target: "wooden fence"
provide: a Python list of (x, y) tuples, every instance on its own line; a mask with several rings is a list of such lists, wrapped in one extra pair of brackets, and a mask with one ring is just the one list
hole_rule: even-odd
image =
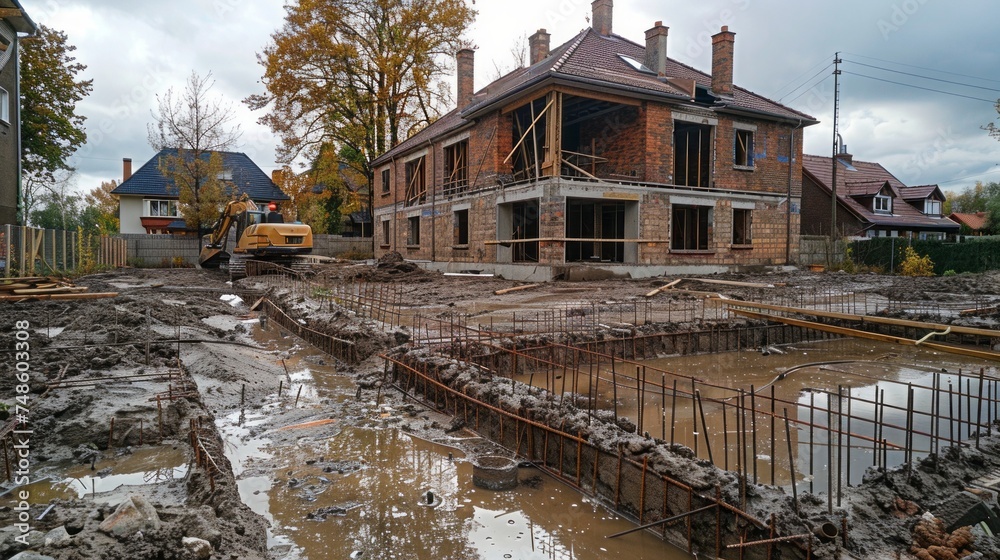
[(117, 237), (92, 235), (71, 231), (35, 228), (7, 224), (0, 232), (0, 258), (4, 277), (22, 277), (43, 274), (65, 274), (87, 268), (113, 268), (126, 266), (127, 241)]

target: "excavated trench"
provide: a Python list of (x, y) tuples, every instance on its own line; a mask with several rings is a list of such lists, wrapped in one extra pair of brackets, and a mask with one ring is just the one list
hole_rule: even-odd
[[(732, 320), (720, 306), (675, 293), (654, 304), (642, 298), (650, 284), (607, 282), (581, 288), (554, 285), (545, 297), (496, 298), (486, 294), (512, 285), (501, 280), (431, 281), (430, 274), (347, 268), (326, 280), (252, 279), (239, 288), (249, 302), (268, 291), (271, 318), (217, 298), (228, 289), (213, 275), (164, 272), (176, 289), (162, 298), (163, 279), (138, 272), (94, 277), (94, 287), (113, 282), (126, 293), (112, 304), (43, 304), (31, 311), (43, 321), (37, 344), (78, 350), (50, 353), (40, 379), (96, 379), (89, 386), (54, 390), (38, 409), (39, 453), (47, 478), (30, 487), (35, 517), (51, 506), (39, 529), (66, 527), (70, 541), (38, 549), (55, 558), (135, 558), (158, 548), (164, 558), (185, 557), (180, 537), (197, 534), (223, 554), (243, 558), (602, 558), (625, 555), (647, 558), (723, 557), (728, 558), (879, 558), (950, 542), (921, 513), (958, 510), (953, 498), (968, 487), (989, 494), (1000, 451), (995, 432), (1000, 393), (994, 364), (922, 349), (842, 339), (793, 327)], [(164, 525), (140, 540), (106, 537), (96, 529), (119, 502), (138, 490), (152, 501)], [(496, 455), (518, 458), (517, 488), (499, 493), (473, 485), (475, 460)], [(847, 298), (828, 286), (811, 292), (831, 302), (897, 301), (898, 294), (879, 287), (863, 298), (856, 292), (869, 278), (856, 279)], [(95, 392), (105, 379), (171, 369), (179, 355), (191, 386), (161, 379), (135, 379)], [(995, 544), (978, 525), (951, 540), (985, 558), (1000, 558)], [(173, 390), (161, 427), (150, 395)], [(212, 339), (226, 344), (163, 342), (143, 345), (147, 339)], [(26, 311), (11, 308), (0, 319), (11, 325)], [(648, 530), (607, 538), (639, 524), (656, 524)], [(7, 530), (0, 541), (0, 554), (13, 552)], [(790, 295), (778, 303), (802, 303), (805, 297)], [(218, 465), (216, 476), (203, 457), (208, 453)], [(327, 351), (319, 353), (292, 331)]]

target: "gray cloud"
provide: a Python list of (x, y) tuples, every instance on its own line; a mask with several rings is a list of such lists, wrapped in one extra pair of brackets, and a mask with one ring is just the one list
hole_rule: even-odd
[[(735, 82), (767, 97), (779, 97), (814, 74), (840, 50), (845, 61), (843, 70), (990, 99), (1000, 97), (1000, 93), (941, 84), (858, 66), (851, 61), (891, 67), (870, 57), (993, 80), (1000, 65), (1000, 50), (993, 45), (1000, 8), (993, 0), (967, 0), (959, 4), (935, 0), (844, 0), (834, 3), (764, 0), (713, 0), (702, 2), (616, 0), (615, 32), (641, 44), (645, 30), (661, 19), (670, 29), (669, 56), (703, 70), (710, 71), (710, 37), (724, 24), (736, 32)], [(240, 102), (244, 97), (262, 90), (256, 56), (282, 22), (284, 11), (279, 2), (231, 0), (178, 0), (172, 3), (120, 0), (22, 0), (26, 10), (37, 21), (66, 31), (79, 59), (88, 66), (85, 77), (94, 79), (94, 92), (79, 108), (86, 117), (90, 140), (75, 162), (79, 170), (79, 188), (89, 190), (105, 179), (120, 178), (122, 157), (132, 157), (137, 167), (153, 155), (145, 138), (157, 94), (182, 87), (191, 70), (216, 77), (214, 92), (233, 104), (245, 135), (242, 149), (267, 171), (277, 166), (274, 160), (275, 139)], [(991, 104), (870, 80), (845, 73), (841, 78), (841, 131), (856, 159), (880, 162), (907, 184), (941, 183), (947, 189), (961, 189), (979, 179), (1000, 181), (1000, 145), (979, 128), (998, 117)], [(476, 3), (481, 16), (468, 35), (477, 46), (477, 87), (485, 86), (496, 62), (506, 63), (515, 38), (544, 27), (552, 34), (553, 46), (567, 40), (588, 24), (591, 0), (482, 0)], [(823, 121), (805, 132), (805, 151), (825, 156), (832, 150), (832, 79), (827, 71), (821, 84), (787, 97), (784, 102)], [(938, 77), (1000, 89), (1000, 83), (934, 73)], [(928, 70), (891, 65), (895, 69), (930, 75)]]

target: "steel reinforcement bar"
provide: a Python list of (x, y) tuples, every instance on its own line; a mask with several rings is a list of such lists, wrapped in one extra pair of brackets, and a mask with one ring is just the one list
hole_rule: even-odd
[(358, 353), (354, 343), (304, 326), (289, 316), (276, 304), (266, 298), (260, 301), (260, 307), (268, 318), (283, 328), (293, 333), (322, 351), (349, 364), (358, 363), (359, 359)]
[[(765, 538), (772, 536), (769, 526), (743, 510), (723, 500), (718, 490), (712, 495), (707, 495), (678, 480), (654, 471), (645, 459), (640, 462), (625, 456), (623, 449), (612, 450), (600, 448), (582, 436), (542, 423), (469, 395), (440, 381), (425, 364), (411, 364), (383, 355), (395, 386), (407, 397), (461, 419), (472, 429), (584, 494), (597, 499), (619, 514), (640, 524), (664, 521), (659, 531), (664, 539), (686, 544), (687, 551), (714, 549), (718, 558), (723, 558), (728, 545), (745, 541), (748, 537)], [(712, 506), (701, 514), (696, 511), (707, 506)]]

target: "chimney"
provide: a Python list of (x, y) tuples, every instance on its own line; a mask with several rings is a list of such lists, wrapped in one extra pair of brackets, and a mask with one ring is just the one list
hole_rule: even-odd
[(474, 95), (474, 58), (475, 54), (473, 50), (469, 48), (464, 48), (456, 53), (457, 67), (457, 102), (458, 108), (462, 108), (470, 104)]
[(837, 155), (837, 159), (849, 165), (853, 165), (853, 155), (847, 152), (846, 153), (846, 147)]
[(657, 21), (652, 29), (646, 30), (646, 42), (645, 59), (644, 63), (647, 68), (657, 73), (658, 76), (665, 76), (666, 70), (668, 27), (662, 25), (662, 21)]
[(608, 36), (612, 34), (613, 12), (613, 0), (594, 0), (592, 4), (592, 25), (593, 29), (603, 36)]
[(132, 175), (132, 158), (123, 158), (122, 163), (123, 163), (122, 182), (127, 181)]
[(711, 87), (715, 94), (729, 97), (733, 96), (733, 61), (735, 37), (735, 33), (729, 31), (728, 26), (722, 26), (721, 31), (712, 37), (712, 78)]
[(530, 59), (529, 65), (533, 65), (543, 60), (548, 57), (550, 50), (550, 36), (545, 29), (539, 29), (537, 32), (529, 37)]

